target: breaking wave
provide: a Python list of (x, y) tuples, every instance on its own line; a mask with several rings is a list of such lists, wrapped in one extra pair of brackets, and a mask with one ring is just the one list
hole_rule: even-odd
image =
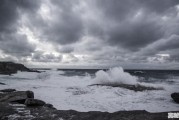
[(122, 67), (115, 67), (113, 68), (112, 68), (107, 71), (105, 71), (101, 70), (95, 73), (95, 76), (94, 81), (95, 79), (95, 84), (133, 84), (131, 85), (137, 84), (137, 77), (133, 76), (126, 72), (125, 73)]

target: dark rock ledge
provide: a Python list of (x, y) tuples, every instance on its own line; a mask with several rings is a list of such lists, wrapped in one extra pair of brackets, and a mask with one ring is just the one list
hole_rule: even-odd
[(0, 85), (7, 85), (4, 83), (0, 82)]
[(119, 87), (127, 89), (132, 90), (136, 92), (140, 91), (153, 90), (163, 90), (163, 88), (159, 87), (160, 88), (151, 87), (138, 84), (134, 85), (126, 84), (93, 84), (88, 86), (106, 86), (115, 87)]
[(177, 103), (179, 103), (179, 93), (172, 93), (171, 96), (173, 100)]
[(72, 110), (58, 110), (54, 108), (52, 104), (46, 104), (44, 101), (40, 100), (34, 99), (34, 93), (31, 91), (16, 91), (13, 89), (4, 89), (6, 90), (1, 90), (0, 95), (0, 120), (168, 120), (168, 114), (167, 112), (157, 113), (150, 113), (146, 111), (142, 110), (126, 111), (120, 111), (112, 113), (95, 111), (85, 112), (80, 112)]
[(32, 72), (41, 72), (36, 70), (30, 69), (26, 67), (22, 64), (11, 62), (0, 62), (0, 74), (10, 75), (13, 74), (17, 73), (17, 71), (21, 71)]

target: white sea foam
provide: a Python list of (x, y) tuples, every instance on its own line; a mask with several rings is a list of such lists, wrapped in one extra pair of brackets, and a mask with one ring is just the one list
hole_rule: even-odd
[(101, 70), (97, 72), (96, 71), (96, 76), (94, 80), (95, 80), (96, 84), (137, 84), (137, 78), (124, 71), (122, 67), (115, 67), (113, 68), (112, 68), (105, 72), (106, 71)]
[[(10, 88), (14, 88), (18, 90), (32, 90), (35, 94), (35, 98), (44, 100), (45, 102), (53, 104), (57, 109), (63, 110), (67, 110), (71, 109), (79, 111), (104, 111), (113, 112), (121, 110), (146, 110), (150, 112), (179, 111), (179, 105), (174, 103), (169, 95), (173, 92), (175, 92), (179, 89), (178, 84), (179, 83), (173, 84), (162, 83), (159, 85), (165, 87), (165, 90), (136, 92), (126, 89), (117, 87), (103, 86), (88, 86), (95, 82), (98, 83), (111, 83), (110, 79), (114, 83), (120, 83), (133, 84), (138, 83), (136, 78), (123, 71), (122, 68), (113, 68), (106, 72), (102, 71), (98, 71), (95, 78), (88, 75), (86, 76), (66, 76), (60, 75), (61, 71), (55, 71), (53, 70), (42, 73), (37, 73), (19, 72), (12, 76), (8, 76), (0, 75), (0, 82), (6, 83), (8, 85), (1, 85), (0, 89)], [(152, 84), (150, 85), (158, 86), (158, 84)], [(139, 83), (145, 85), (148, 83)]]

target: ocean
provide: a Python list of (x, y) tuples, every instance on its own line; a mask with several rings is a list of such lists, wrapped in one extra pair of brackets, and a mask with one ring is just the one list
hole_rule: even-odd
[[(57, 109), (62, 110), (70, 110), (70, 109), (84, 112), (89, 111), (101, 111), (114, 112), (122, 110), (145, 110), (151, 112), (179, 111), (179, 104), (176, 104), (172, 99), (170, 95), (174, 92), (179, 92), (179, 70), (124, 70), (120, 67), (115, 67), (108, 70), (106, 69), (101, 70), (99, 69), (59, 69), (51, 70), (49, 69), (41, 70), (41, 73), (27, 72), (19, 72), (10, 76), (8, 75), (0, 75), (0, 82), (7, 84), (5, 85), (0, 85), (0, 89), (13, 88), (19, 90), (30, 90), (34, 91), (35, 96), (37, 99), (41, 99), (48, 103), (53, 104)], [(114, 87), (110, 85), (121, 85), (119, 84), (134, 85), (141, 85), (147, 87), (161, 88), (163, 89), (152, 90), (136, 91), (120, 87)]]

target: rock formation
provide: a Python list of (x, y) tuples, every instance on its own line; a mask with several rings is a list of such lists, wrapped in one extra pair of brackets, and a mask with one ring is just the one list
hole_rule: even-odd
[(173, 100), (177, 103), (179, 103), (179, 93), (172, 93), (171, 96)]
[(30, 69), (26, 67), (22, 64), (10, 62), (0, 62), (0, 74), (5, 74), (9, 75), (17, 73), (17, 71), (21, 71), (32, 72), (38, 72), (40, 71)]
[(147, 86), (142, 85), (138, 84), (134, 85), (126, 84), (93, 84), (88, 86), (106, 86), (115, 87), (119, 87), (127, 89), (132, 90), (136, 92), (140, 91), (153, 90), (163, 90), (163, 88), (158, 87), (160, 88), (158, 88)]

